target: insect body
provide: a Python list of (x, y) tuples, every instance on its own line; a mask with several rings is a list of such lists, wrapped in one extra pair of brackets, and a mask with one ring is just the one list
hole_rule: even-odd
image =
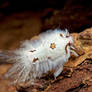
[(53, 74), (55, 79), (61, 72), (62, 72), (64, 63), (67, 62), (70, 56), (71, 51), (72, 52), (76, 55), (75, 51), (73, 51), (74, 47), (73, 46), (73, 37), (69, 35), (68, 31), (66, 30), (54, 29), (56, 30), (49, 30), (46, 32), (42, 33), (38, 35), (38, 39), (33, 39), (24, 41), (21, 45), (20, 48), (14, 51), (14, 56), (9, 58), (8, 57), (8, 62), (13, 62), (14, 60), (14, 64), (11, 69), (7, 72), (5, 76), (8, 77), (13, 77), (14, 81), (15, 79), (14, 83), (19, 83), (23, 82), (30, 81), (30, 83), (35, 82), (33, 81), (37, 78), (41, 78), (45, 72), (47, 75), (48, 71), (53, 71), (54, 69), (54, 73)]

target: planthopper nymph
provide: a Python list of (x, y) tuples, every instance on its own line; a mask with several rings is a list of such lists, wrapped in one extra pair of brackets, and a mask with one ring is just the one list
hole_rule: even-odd
[(62, 72), (64, 64), (67, 62), (70, 57), (70, 53), (73, 53), (74, 55), (78, 55), (77, 54), (74, 49), (75, 49), (73, 45), (74, 43), (73, 38), (69, 33), (67, 29), (63, 30), (59, 29), (55, 29), (53, 30), (47, 30), (47, 31), (40, 34), (35, 38), (37, 39), (25, 40), (25, 41), (21, 43), (20, 48), (17, 49), (13, 51), (9, 51), (6, 53), (5, 54), (2, 50), (0, 53), (0, 60), (4, 60), (4, 62), (13, 63), (13, 65), (5, 75), (6, 78), (13, 78), (14, 80), (13, 82), (14, 84), (19, 83), (23, 83), (27, 81), (29, 81), (31, 85), (35, 80), (36, 78), (40, 78), (44, 75), (42, 74), (48, 74), (48, 71), (53, 71), (54, 69), (53, 75), (55, 79)]

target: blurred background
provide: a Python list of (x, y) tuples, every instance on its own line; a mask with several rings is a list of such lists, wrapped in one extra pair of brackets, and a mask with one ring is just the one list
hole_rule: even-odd
[(63, 29), (67, 28), (69, 31), (70, 32), (80, 32), (87, 28), (88, 28), (92, 27), (92, 0), (37, 0), (39, 1), (35, 0), (0, 0), (0, 40), (1, 44), (0, 45), (0, 49), (14, 49), (17, 47), (18, 47), (20, 41), (22, 41), (26, 39), (29, 39), (35, 35), (39, 34), (40, 32), (45, 31), (48, 29), (60, 28)]

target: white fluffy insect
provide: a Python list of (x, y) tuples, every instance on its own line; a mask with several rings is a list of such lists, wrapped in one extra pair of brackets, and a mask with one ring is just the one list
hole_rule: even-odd
[(37, 36), (39, 38), (37, 39), (33, 39), (24, 41), (21, 45), (20, 48), (12, 52), (10, 51), (8, 52), (12, 54), (11, 55), (5, 54), (1, 52), (0, 51), (0, 56), (1, 58), (6, 59), (7, 62), (13, 62), (14, 64), (10, 70), (5, 74), (5, 77), (12, 78), (14, 79), (14, 83), (20, 83), (28, 81), (30, 81), (30, 84), (33, 83), (36, 78), (41, 78), (45, 72), (45, 74), (48, 74), (49, 71), (53, 71), (54, 69), (54, 73), (53, 74), (55, 79), (61, 72), (62, 72), (64, 63), (68, 61), (71, 51), (74, 55), (78, 55), (77, 54), (74, 50), (73, 43), (73, 37), (69, 35), (69, 33), (67, 29), (65, 30), (56, 29), (54, 30), (49, 30), (46, 32), (42, 33)]

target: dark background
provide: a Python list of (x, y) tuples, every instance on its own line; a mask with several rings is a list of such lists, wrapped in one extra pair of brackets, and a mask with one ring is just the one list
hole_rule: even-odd
[(78, 33), (88, 28), (92, 27), (92, 0), (0, 0), (0, 41), (1, 43), (0, 48), (2, 48), (9, 49), (13, 44), (16, 48), (16, 44), (23, 40), (28, 39), (29, 39), (35, 35), (39, 34), (39, 33), (47, 30), (50, 29), (60, 28), (63, 29), (67, 28), (69, 31), (70, 32), (76, 32)]
[(59, 9), (61, 10), (62, 8), (66, 7), (66, 2), (69, 6), (69, 3), (71, 7), (75, 5), (79, 6), (83, 6), (84, 10), (86, 8), (88, 8), (92, 6), (92, 0), (0, 0), (0, 10), (3, 12), (8, 12), (6, 13), (18, 11), (34, 10), (42, 10), (46, 8), (50, 8)]
[[(68, 24), (66, 23), (63, 22), (67, 20), (65, 19), (66, 20), (62, 19), (64, 20), (58, 20), (60, 21), (59, 24), (55, 21), (53, 25), (58, 25), (65, 26), (60, 28), (63, 28), (68, 27), (71, 31), (75, 30), (77, 33), (79, 29), (80, 31), (86, 28), (88, 28), (92, 26), (92, 0), (0, 0), (0, 14), (1, 12), (0, 16), (1, 14), (0, 18), (1, 20), (6, 16), (11, 14), (12, 13), (18, 12), (31, 11), (43, 11), (48, 8), (56, 9), (60, 11), (60, 13), (58, 15), (68, 16), (66, 17), (71, 20), (68, 20)], [(42, 17), (43, 21), (47, 18), (50, 18), (52, 15), (53, 11), (49, 11), (51, 12), (47, 12), (46, 15), (45, 15)], [(74, 20), (72, 21), (69, 16), (71, 15), (75, 17), (76, 14), (78, 14), (79, 17), (78, 17), (74, 18)], [(71, 22), (74, 22), (75, 22), (75, 25), (79, 27), (77, 27), (73, 26), (73, 29), (72, 29), (68, 26), (72, 26)], [(44, 29), (52, 28), (52, 25), (48, 25), (51, 27), (46, 26), (46, 28)], [(76, 20), (78, 20), (81, 19), (80, 20), (76, 25)], [(82, 19), (78, 18), (81, 17), (81, 18)]]

